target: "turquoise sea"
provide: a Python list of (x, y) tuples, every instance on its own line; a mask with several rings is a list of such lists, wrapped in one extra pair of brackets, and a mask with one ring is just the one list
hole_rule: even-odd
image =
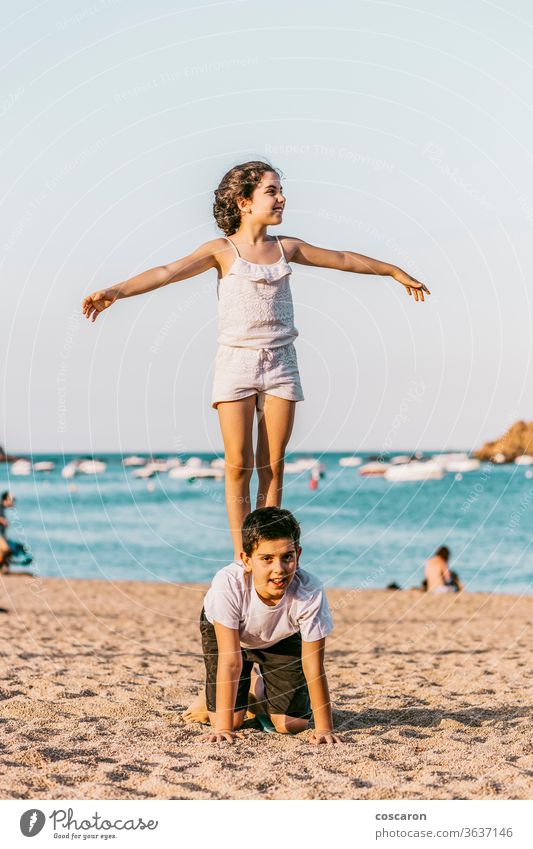
[[(395, 483), (360, 476), (357, 468), (342, 468), (338, 461), (345, 453), (312, 454), (327, 467), (316, 491), (309, 488), (309, 472), (286, 475), (283, 506), (293, 511), (303, 527), (301, 565), (332, 586), (378, 588), (396, 580), (403, 588), (421, 584), (423, 562), (440, 544), (447, 544), (452, 551), (451, 567), (458, 571), (467, 590), (524, 593), (533, 592), (533, 477), (525, 466), (483, 464), (479, 470), (458, 476), (448, 473), (439, 481)], [(61, 467), (73, 457), (46, 454), (33, 457), (33, 461), (55, 460), (55, 471), (22, 477), (10, 476), (10, 466), (0, 465), (0, 488), (12, 490), (17, 499), (16, 509), (7, 513), (12, 525), (8, 534), (29, 546), (34, 557), (34, 575), (182, 582), (205, 582), (233, 557), (224, 503), (224, 482), (211, 480), (182, 481), (160, 474), (149, 482), (133, 478), (131, 470), (123, 467), (121, 455), (98, 455), (108, 466), (101, 475), (77, 475), (73, 492), (61, 475)], [(216, 455), (199, 454), (207, 462)]]

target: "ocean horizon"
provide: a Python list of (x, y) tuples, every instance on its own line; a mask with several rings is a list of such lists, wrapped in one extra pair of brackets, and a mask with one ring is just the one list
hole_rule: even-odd
[[(458, 572), (467, 591), (531, 594), (533, 587), (529, 506), (533, 500), (533, 480), (527, 467), (482, 463), (477, 471), (445, 474), (442, 479), (402, 483), (360, 476), (357, 468), (339, 466), (340, 457), (353, 455), (351, 451), (303, 451), (287, 453), (287, 461), (312, 456), (325, 465), (324, 474), (315, 490), (310, 488), (310, 470), (285, 475), (283, 506), (292, 511), (302, 525), (302, 567), (318, 576), (329, 587), (381, 589), (394, 580), (403, 588), (420, 586), (424, 561), (443, 543), (451, 548), (451, 568)], [(49, 460), (56, 464), (53, 471), (22, 476), (10, 475), (10, 464), (0, 464), (0, 488), (12, 490), (17, 500), (16, 509), (8, 511), (9, 537), (24, 543), (34, 556), (33, 575), (56, 577), (208, 583), (216, 571), (232, 560), (232, 547), (226, 516), (223, 479), (174, 480), (164, 472), (147, 481), (133, 477), (131, 468), (124, 467), (122, 459), (137, 452), (90, 453), (12, 452), (36, 461)], [(62, 466), (74, 459), (93, 456), (108, 464), (103, 474), (79, 475), (67, 482), (61, 475)], [(189, 452), (179, 455), (183, 461), (194, 455), (207, 463), (223, 455), (213, 452)], [(138, 452), (144, 458), (178, 456), (174, 452)], [(380, 452), (352, 452), (366, 461)], [(255, 498), (256, 476), (252, 480), (252, 504)], [(441, 452), (424, 450), (424, 459)], [(387, 458), (413, 452), (394, 451)]]

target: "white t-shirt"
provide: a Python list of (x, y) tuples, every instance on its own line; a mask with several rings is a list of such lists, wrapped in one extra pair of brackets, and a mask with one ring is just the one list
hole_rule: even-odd
[(316, 578), (299, 567), (291, 583), (280, 601), (273, 607), (262, 601), (254, 587), (252, 574), (246, 574), (242, 563), (234, 561), (216, 573), (204, 600), (205, 615), (209, 622), (216, 622), (230, 628), (239, 630), (241, 645), (246, 648), (266, 648), (298, 632), (304, 641), (311, 642), (323, 638), (333, 630), (333, 623), (329, 606), (323, 587)]

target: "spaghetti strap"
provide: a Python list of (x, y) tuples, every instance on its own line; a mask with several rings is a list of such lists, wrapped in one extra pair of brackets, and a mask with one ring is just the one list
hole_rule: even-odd
[(223, 237), (227, 239), (233, 247), (238, 258), (240, 255), (236, 246), (229, 238), (230, 237)]
[(286, 259), (285, 256), (282, 244), (278, 236), (276, 236), (277, 241), (280, 248), (281, 253), (281, 257), (280, 258)]

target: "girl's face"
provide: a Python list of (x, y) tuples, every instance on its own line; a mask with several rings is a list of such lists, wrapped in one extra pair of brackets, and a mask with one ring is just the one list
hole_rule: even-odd
[(252, 197), (243, 203), (243, 217), (250, 214), (256, 221), (260, 221), (266, 225), (272, 225), (281, 223), (285, 200), (278, 175), (274, 172), (269, 171), (264, 173), (260, 182), (254, 190)]

